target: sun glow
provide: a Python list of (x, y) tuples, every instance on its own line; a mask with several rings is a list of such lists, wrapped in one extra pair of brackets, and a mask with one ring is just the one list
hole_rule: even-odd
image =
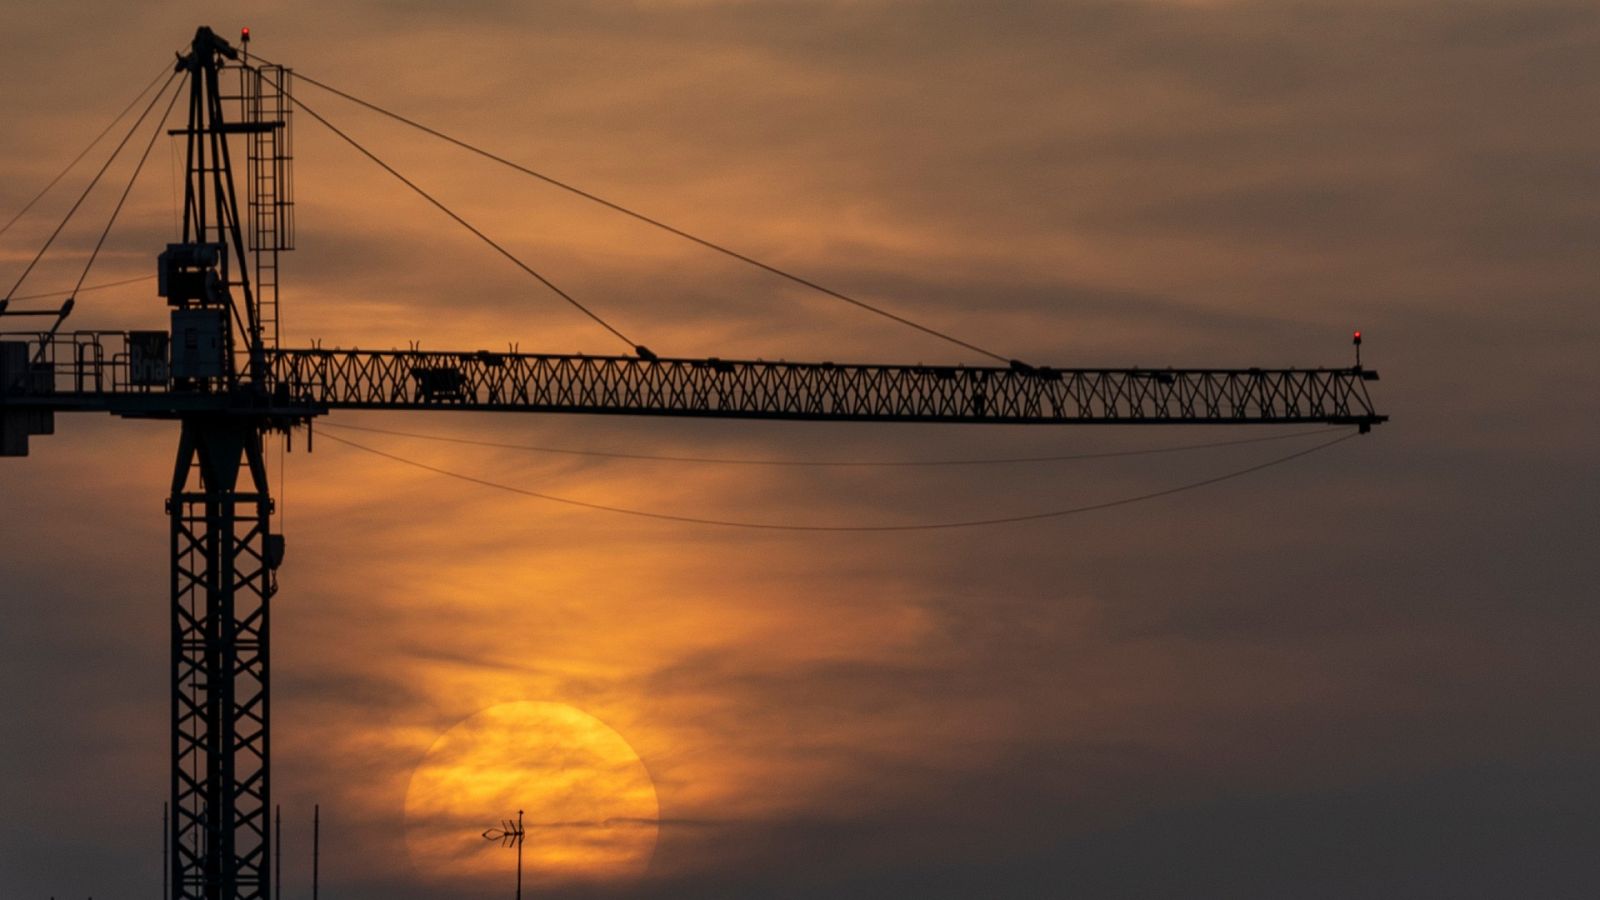
[(649, 863), (657, 838), (659, 808), (653, 782), (641, 759), (620, 735), (600, 720), (566, 704), (526, 701), (492, 706), (454, 726), (436, 741), (412, 775), (405, 802), (407, 847), (415, 867), (425, 878), (461, 884), (498, 883), (510, 877), (515, 863), (511, 852), (483, 838), (482, 831), (525, 810), (524, 881), (529, 886), (616, 882), (643, 874)]

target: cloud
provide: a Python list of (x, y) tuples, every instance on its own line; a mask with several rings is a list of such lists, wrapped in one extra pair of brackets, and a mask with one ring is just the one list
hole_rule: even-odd
[[(325, 881), (346, 897), (429, 898), (409, 874), (373, 862), (403, 855), (395, 827), (410, 774), (439, 734), (486, 706), (525, 699), (568, 703), (604, 720), (640, 752), (661, 797), (659, 852), (629, 896), (1032, 896), (1062, 892), (1239, 896), (1548, 891), (1586, 882), (1593, 751), (1594, 422), (1581, 400), (1593, 394), (1596, 96), (1600, 19), (1588, 3), (751, 3), (294, 5), (252, 16), (259, 52), (521, 162), (848, 292), (1032, 362), (1089, 365), (1349, 365), (1348, 330), (1361, 327), (1388, 425), (1335, 451), (1206, 491), (1061, 522), (948, 535), (787, 537), (610, 518), (448, 482), (321, 439), (273, 464), (288, 552), (274, 618), (276, 786), (298, 854), (311, 802), (323, 804)], [(165, 497), (175, 436), (171, 423), (64, 416), (28, 460), (0, 460), (0, 711), (8, 723), (0, 806), (29, 816), (0, 832), (1, 894), (103, 894), (146, 865), (165, 789)], [(306, 99), (552, 278), (660, 353), (926, 362), (965, 357), (359, 113), (303, 84)], [(296, 123), (300, 247), (284, 258), (286, 327), (294, 343), (610, 352), (612, 339), (301, 117)], [(454, 471), (623, 507), (789, 523), (924, 521), (1057, 507), (1148, 492), (1272, 457), (1284, 444), (1085, 463), (941, 470), (811, 470), (592, 459), (363, 434), (361, 442)], [(119, 106), (191, 29), (187, 5), (18, 4), (2, 9), (0, 208), (17, 209)], [(493, 416), (342, 414), (332, 421), (492, 441), (673, 455), (906, 460), (1130, 449), (1234, 436), (1097, 430), (970, 429)], [(171, 187), (160, 148), (94, 277), (147, 273), (171, 228)], [(166, 308), (145, 284), (84, 297), (74, 327), (159, 324)], [(0, 270), (18, 272), (70, 202), (67, 190), (0, 240)], [(70, 285), (94, 235), (95, 206), (29, 286)], [(604, 819), (531, 817), (553, 828), (605, 828)]]

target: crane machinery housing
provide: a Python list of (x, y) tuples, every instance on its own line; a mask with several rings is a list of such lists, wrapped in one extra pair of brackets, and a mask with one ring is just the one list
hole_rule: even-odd
[[(294, 247), (290, 135), (291, 110), (305, 108), (291, 93), (292, 70), (249, 57), (202, 26), (168, 78), (182, 78), (173, 102), (188, 88), (188, 124), (171, 132), (184, 138), (186, 165), (181, 238), (158, 254), (158, 292), (169, 308), (168, 328), (139, 331), (61, 331), (72, 298), (56, 311), (0, 308), (0, 315), (55, 315), (50, 329), (0, 333), (0, 456), (26, 456), (33, 436), (51, 434), (56, 413), (93, 412), (178, 423), (178, 451), (165, 509), (170, 521), (171, 783), (168, 869), (172, 900), (265, 900), (271, 896), (270, 612), (286, 545), (271, 525), (274, 503), (263, 452), (264, 435), (294, 430), (339, 410), (463, 410), (765, 419), (1042, 425), (1333, 424), (1367, 429), (1387, 419), (1375, 411), (1365, 385), (1378, 374), (1360, 366), (1292, 369), (1058, 369), (1010, 361), (994, 366), (845, 364), (658, 357), (642, 346), (625, 355), (335, 350), (278, 345), (278, 254)], [(235, 140), (245, 147), (247, 192), (241, 207), (231, 161)]]

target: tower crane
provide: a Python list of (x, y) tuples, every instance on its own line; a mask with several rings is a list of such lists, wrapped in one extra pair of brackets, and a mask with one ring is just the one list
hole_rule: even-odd
[[(1002, 365), (879, 365), (659, 357), (641, 345), (622, 355), (337, 350), (278, 346), (277, 259), (293, 245), (289, 136), (292, 70), (241, 57), (240, 49), (202, 26), (175, 66), (189, 93), (187, 126), (176, 131), (187, 147), (182, 235), (158, 257), (158, 292), (170, 309), (167, 330), (61, 332), (68, 301), (49, 330), (0, 333), (0, 456), (26, 456), (31, 436), (52, 434), (55, 413), (91, 412), (176, 422), (179, 446), (165, 509), (170, 521), (171, 703), (171, 809), (168, 868), (172, 900), (264, 900), (271, 895), (270, 615), (285, 539), (272, 528), (273, 499), (262, 441), (341, 410), (443, 410), (833, 421), (1056, 425), (1333, 424), (1369, 429), (1387, 418), (1375, 411), (1366, 386), (1378, 373), (1360, 366), (1290, 369), (1056, 368), (1009, 361)], [(247, 147), (248, 190), (242, 219), (230, 145), (237, 138)], [(49, 312), (9, 308), (0, 300), (0, 315)], [(238, 93), (223, 88), (237, 74)]]

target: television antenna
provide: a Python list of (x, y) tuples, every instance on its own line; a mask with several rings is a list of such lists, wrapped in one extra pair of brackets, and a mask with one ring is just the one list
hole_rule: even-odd
[(525, 838), (525, 831), (523, 825), (523, 810), (518, 809), (516, 821), (503, 820), (500, 827), (487, 829), (481, 834), (486, 840), (500, 842), (502, 847), (515, 847), (517, 852), (516, 861), (516, 900), (521, 900), (522, 892), (522, 849)]

